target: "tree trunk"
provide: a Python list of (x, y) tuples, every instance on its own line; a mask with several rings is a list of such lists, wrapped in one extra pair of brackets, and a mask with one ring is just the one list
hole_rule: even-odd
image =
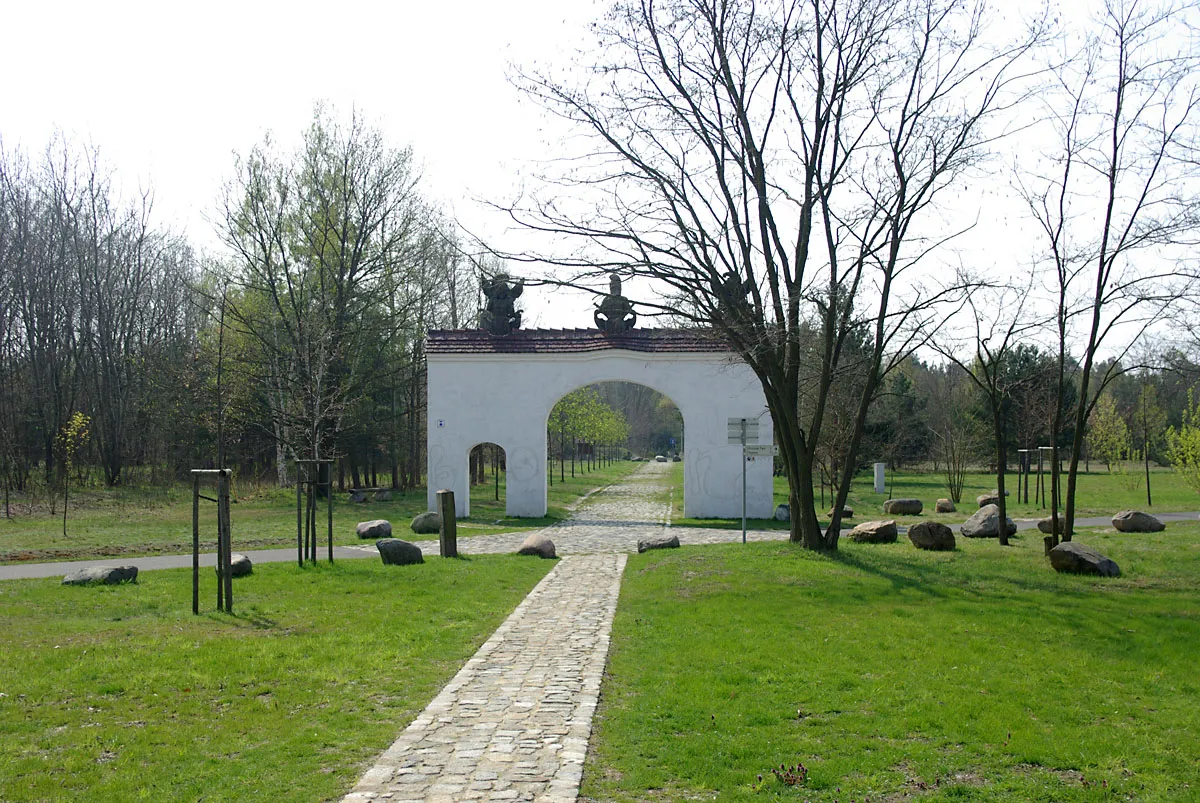
[(993, 401), (993, 415), (997, 468), (996, 474), (999, 517), (998, 526), (999, 544), (1005, 546), (1009, 545), (1007, 529), (1007, 509), (1005, 491), (1006, 446), (1006, 430), (1000, 402)]

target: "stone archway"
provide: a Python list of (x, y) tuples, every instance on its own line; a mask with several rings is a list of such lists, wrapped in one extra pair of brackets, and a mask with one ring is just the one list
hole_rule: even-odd
[[(684, 475), (684, 514), (695, 518), (737, 518), (741, 512), (741, 448), (728, 443), (727, 426), (730, 417), (758, 419), (760, 443), (772, 443), (771, 422), (759, 380), (726, 345), (687, 331), (646, 329), (609, 335), (597, 330), (517, 330), (499, 337), (480, 330), (430, 331), (426, 342), (428, 397), (428, 489), (430, 509), (434, 509), (437, 489), (453, 489), (458, 517), (470, 515), (468, 449), (475, 444), (488, 441), (502, 446), (507, 456), (506, 513), (511, 516), (542, 517), (547, 510), (547, 419), (556, 401), (576, 388), (603, 381), (625, 381), (645, 385), (671, 398), (681, 411), (688, 439)], [(746, 515), (765, 519), (773, 514), (772, 460), (761, 459), (747, 465)]]

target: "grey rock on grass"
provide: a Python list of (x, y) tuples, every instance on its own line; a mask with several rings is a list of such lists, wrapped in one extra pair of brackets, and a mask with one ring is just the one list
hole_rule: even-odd
[(356, 525), (356, 533), (359, 538), (364, 539), (373, 539), (390, 538), (392, 534), (392, 528), (390, 522), (386, 520), (370, 520), (372, 521), (361, 522)]
[(89, 567), (77, 570), (64, 576), (62, 580), (62, 585), (80, 585), (103, 584), (113, 585), (128, 582), (135, 582), (138, 575), (138, 568), (134, 566), (120, 566), (116, 567)]
[(638, 540), (637, 551), (643, 553), (650, 550), (680, 548), (680, 543), (677, 535), (659, 535)]
[(1143, 532), (1159, 532), (1165, 530), (1165, 526), (1158, 518), (1140, 511), (1126, 510), (1118, 513), (1112, 518), (1112, 524), (1117, 531), (1138, 533)]
[(895, 499), (887, 500), (883, 506), (884, 512), (893, 515), (919, 515), (923, 509), (923, 503), (918, 499), (906, 498), (908, 499)]
[[(240, 577), (250, 575), (253, 570), (252, 560), (246, 555), (239, 553), (232, 553), (231, 558), (230, 567), (231, 577)], [(214, 566), (214, 572), (220, 567)]]
[(1059, 572), (1096, 575), (1108, 577), (1120, 577), (1120, 567), (1113, 561), (1092, 548), (1074, 541), (1060, 543), (1050, 550), (1049, 556), (1052, 567)]
[[(1054, 517), (1052, 516), (1048, 516), (1039, 520), (1037, 524), (1038, 530), (1044, 534), (1052, 534)], [(1059, 520), (1059, 529), (1061, 534), (1065, 521), (1061, 518)]]
[(385, 565), (405, 565), (420, 564), (424, 562), (423, 555), (419, 546), (401, 539), (385, 538), (376, 542), (376, 546)]
[(543, 534), (535, 532), (526, 537), (517, 552), (517, 554), (524, 555), (536, 556), (544, 558), (556, 558), (555, 546), (552, 540), (547, 536)]
[(892, 543), (897, 541), (898, 535), (897, 523), (893, 520), (879, 520), (860, 523), (848, 533), (851, 540), (861, 543)]
[[(960, 533), (969, 538), (986, 538), (999, 536), (999, 508), (993, 503), (982, 507), (969, 517), (960, 527)], [(1007, 529), (1007, 535), (1014, 535), (1017, 529), (1015, 522), (1010, 518), (1006, 517)]]
[(426, 512), (420, 514), (413, 519), (410, 526), (413, 532), (419, 534), (425, 534), (440, 533), (441, 521), (440, 514), (436, 512)]
[(936, 551), (949, 551), (956, 549), (956, 542), (955, 537), (950, 527), (939, 522), (929, 521), (923, 521), (908, 528), (907, 536), (917, 549)]

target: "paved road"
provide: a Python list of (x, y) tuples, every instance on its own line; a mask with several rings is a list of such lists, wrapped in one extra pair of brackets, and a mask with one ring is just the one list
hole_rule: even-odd
[[(624, 518), (639, 509), (633, 499), (641, 492), (635, 482), (615, 485), (592, 497), (576, 513), (568, 525), (549, 529), (560, 555), (612, 552), (636, 552), (637, 541), (647, 527), (668, 526), (666, 509), (651, 511), (641, 506), (640, 518)], [(62, 576), (77, 569), (96, 566), (138, 566), (139, 572), (159, 569), (191, 567), (191, 555), (166, 555), (149, 557), (118, 557), (78, 561), (1, 565), (0, 580)], [(515, 552), (529, 532), (520, 532), (459, 538), (459, 552), (481, 554)], [(672, 528), (683, 544), (712, 544), (740, 541), (740, 529)], [(296, 549), (290, 548), (244, 551), (254, 564), (295, 561)], [(335, 559), (350, 559), (379, 556), (372, 543), (353, 546), (334, 546)], [(748, 541), (785, 540), (788, 534), (781, 530), (749, 530), (747, 536)], [(1199, 512), (1154, 513), (1161, 522), (1200, 520)], [(1111, 527), (1111, 517), (1089, 517), (1075, 520), (1078, 527)], [(416, 541), (425, 555), (438, 555), (438, 542), (434, 540)], [(1037, 530), (1037, 519), (1015, 519), (1019, 531)], [(201, 566), (215, 567), (216, 553), (201, 554)], [(646, 472), (661, 470), (661, 464), (647, 464)], [(873, 517), (862, 517), (854, 521), (887, 518), (882, 513)], [(323, 545), (318, 554), (325, 559), (326, 549)], [(846, 524), (846, 530), (853, 526), (853, 521)]]

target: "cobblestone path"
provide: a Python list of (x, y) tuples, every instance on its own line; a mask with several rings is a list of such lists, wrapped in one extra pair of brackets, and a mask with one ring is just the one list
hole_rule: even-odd
[[(593, 495), (568, 522), (547, 530), (562, 559), (356, 785), (344, 801), (539, 801), (561, 803), (576, 800), (608, 647), (627, 551), (635, 551), (638, 538), (657, 533), (666, 525), (668, 509), (662, 498), (661, 478), (667, 466), (650, 464), (627, 480)], [(515, 536), (482, 536), (459, 541), (463, 552), (512, 552), (526, 534)]]
[[(669, 505), (672, 501), (678, 510), (683, 500), (669, 498), (664, 475), (672, 464), (647, 463), (635, 474), (589, 497), (568, 522), (542, 530), (553, 540), (558, 555), (636, 552), (638, 540), (669, 526)], [(466, 554), (512, 553), (516, 551), (529, 532), (458, 537), (458, 552)], [(687, 527), (670, 529), (671, 534), (679, 538), (681, 545), (696, 545), (741, 542), (741, 529), (713, 529)], [(787, 541), (787, 530), (749, 530), (747, 541)], [(415, 541), (425, 555), (437, 556), (439, 552), (438, 540)], [(378, 554), (376, 547), (371, 543), (346, 548), (362, 550), (374, 557)]]

